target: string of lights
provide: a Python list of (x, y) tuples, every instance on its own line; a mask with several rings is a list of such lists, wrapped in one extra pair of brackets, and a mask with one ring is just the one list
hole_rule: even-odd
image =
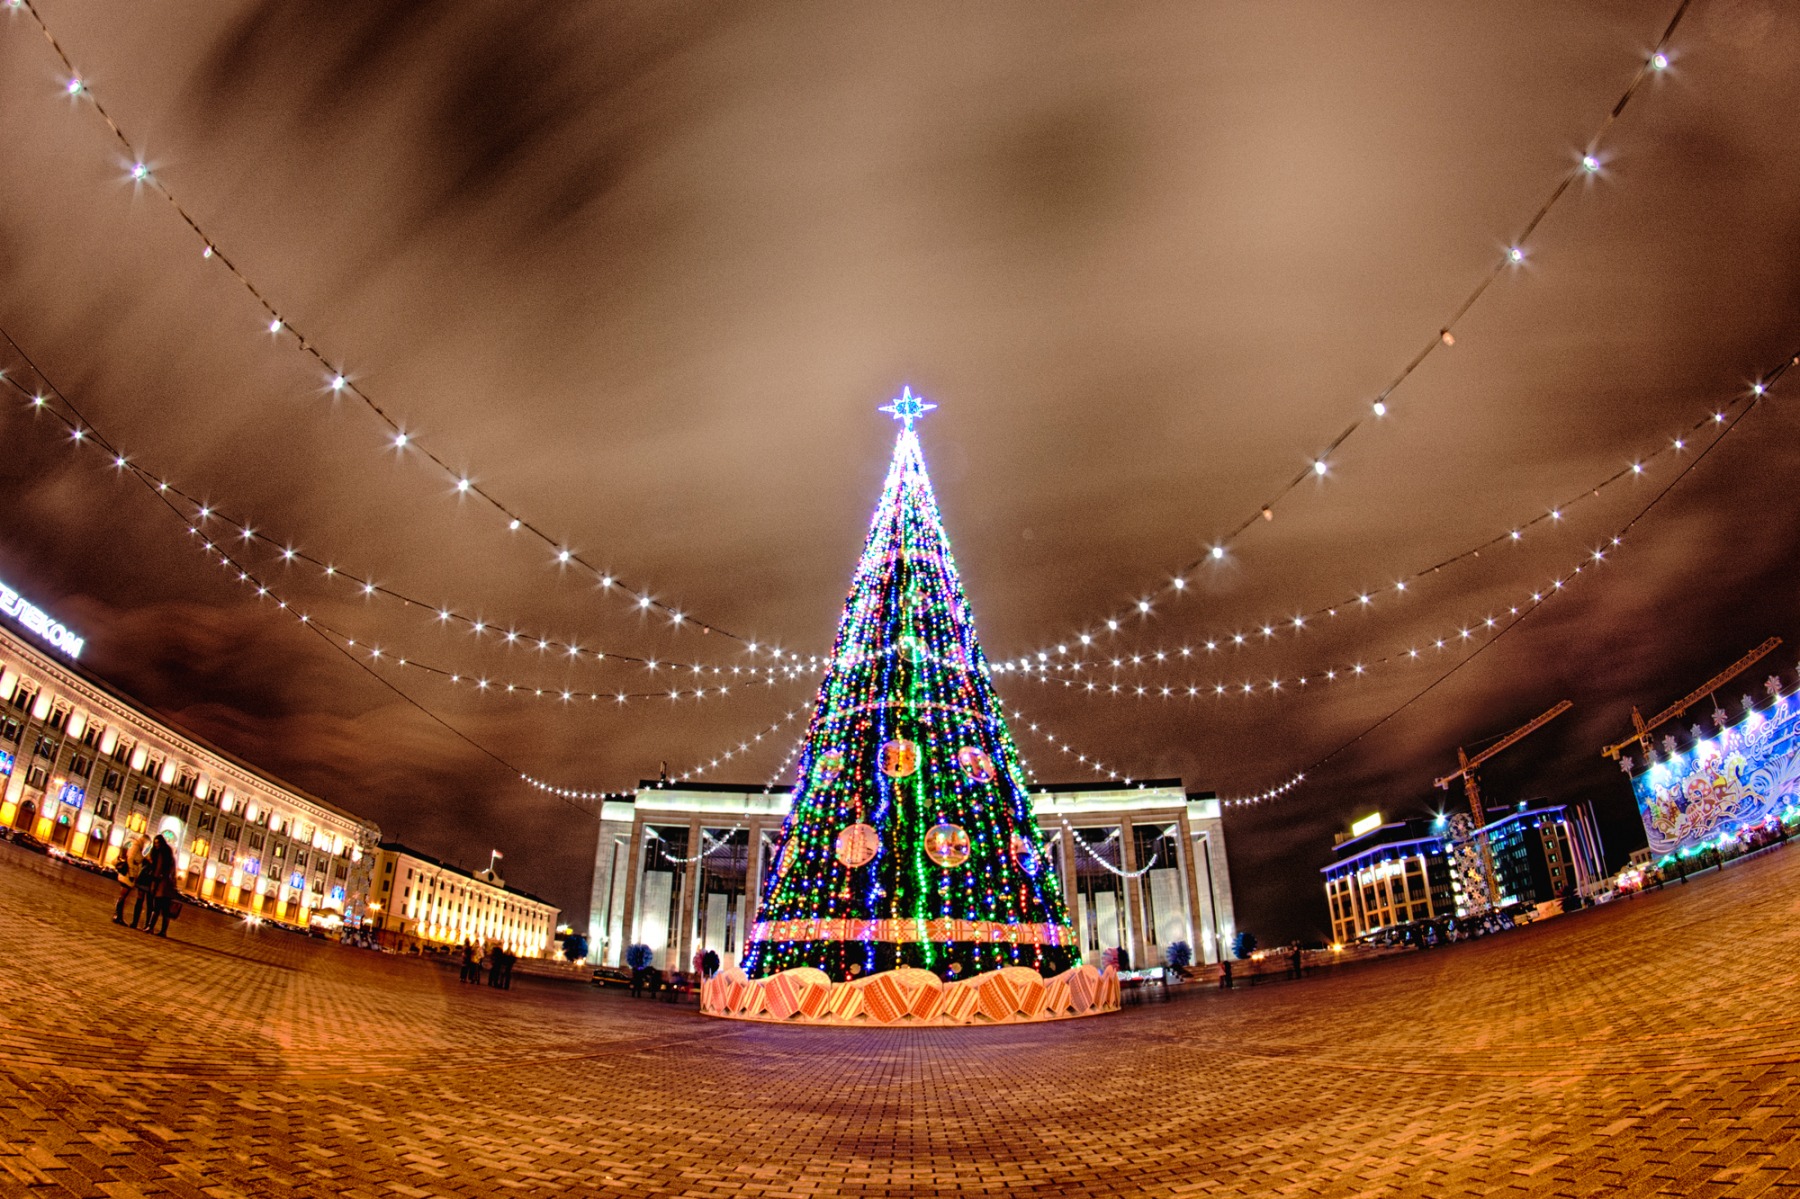
[(652, 830), (646, 830), (646, 836), (657, 844), (658, 853), (668, 863), (685, 865), (699, 862), (721, 849), (729, 845), (731, 836), (743, 830), (741, 825), (727, 830), (723, 836), (716, 838), (705, 828), (701, 828), (701, 840), (704, 847), (699, 853), (691, 856), (674, 855), (669, 853), (664, 839)]
[(1458, 326), (1499, 278), (1524, 266), (1532, 239), (1543, 222), (1576, 183), (1604, 177), (1606, 160), (1602, 141), (1647, 80), (1667, 72), (1673, 61), (1671, 42), (1692, 0), (1681, 0), (1660, 38), (1586, 143), (1586, 148), (1571, 164), (1489, 268), (1420, 349), (1381, 387), (1363, 410), (1345, 424), (1304, 467), (1269, 494), (1263, 502), (1216, 538), (1200, 557), (1191, 560), (1129, 606), (1089, 625), (1112, 633), (1134, 617), (1147, 616), (1158, 602), (1171, 595), (1180, 598), (1195, 573), (1226, 558), (1231, 546), (1256, 525), (1274, 520), (1276, 509), (1304, 484), (1329, 478), (1334, 468), (1334, 456), (1356, 433), (1381, 422), (1393, 411), (1394, 395), (1432, 355), (1455, 345)]
[[(1507, 620), (1499, 623), (1495, 635), (1476, 644), (1467, 654), (1389, 711), (1303, 768), (1292, 773), (1280, 783), (1251, 794), (1221, 799), (1222, 808), (1238, 808), (1261, 805), (1290, 794), (1321, 768), (1398, 717), (1498, 643), (1554, 597), (1570, 589), (1565, 586), (1540, 591)], [(1728, 416), (1720, 436), (1705, 445), (1665, 484), (1617, 530), (1610, 541), (1617, 546), (1669, 496), (1676, 486), (1726, 440), (1724, 436), (1760, 407), (1791, 367), (1800, 366), (1800, 352), (1795, 352), (1763, 376), (1752, 400)], [(1025, 722), (1029, 730), (1071, 755), (1074, 748), (1016, 710), (1009, 713), (1017, 720)], [(1097, 767), (1096, 772), (1127, 785), (1131, 782), (1084, 755), (1077, 754), (1077, 761)]]
[[(1149, 861), (1143, 866), (1135, 870), (1127, 870), (1110, 862), (1084, 840), (1067, 819), (1061, 819), (1062, 826), (1076, 845), (1092, 860), (1117, 877), (1125, 879), (1138, 879), (1148, 874), (1159, 861), (1160, 851), (1153, 853)], [(1119, 839), (1120, 832), (1116, 829), (1100, 843), (1105, 845)]]
[(349, 396), (358, 400), (385, 428), (389, 446), (404, 456), (408, 451), (427, 462), (449, 480), (453, 498), (481, 500), (505, 522), (508, 529), (535, 538), (552, 553), (555, 565), (585, 569), (594, 577), (603, 593), (618, 595), (642, 609), (659, 611), (677, 628), (724, 636), (755, 652), (758, 643), (712, 622), (698, 620), (674, 605), (651, 595), (647, 588), (630, 585), (571, 547), (567, 538), (557, 538), (463, 470), (452, 466), (397, 417), (279, 310), (269, 291), (259, 286), (203, 228), (191, 210), (178, 199), (95, 93), (91, 80), (82, 75), (31, 0), (19, 0), (9, 6), (27, 12), (66, 72), (61, 92), (72, 101), (84, 102), (99, 116), (124, 153), (130, 183), (162, 197), (199, 242), (202, 258), (223, 268), (254, 302), (271, 337), (300, 351), (322, 371), (322, 392), (337, 398)]
[[(257, 600), (273, 602), (278, 609), (298, 611), (300, 621), (328, 635), (344, 650), (367, 656), (371, 663), (414, 670), (446, 680), (452, 685), (468, 684), (483, 696), (552, 699), (566, 703), (583, 699), (594, 702), (604, 699), (620, 706), (634, 700), (722, 698), (731, 695), (731, 684), (670, 689), (599, 691), (490, 678), (445, 668), (375, 644), (360, 644), (357, 638), (304, 610), (236, 554), (228, 553), (194, 524), (187, 527), (189, 537), (199, 539), (199, 551), (235, 573), (238, 583), (252, 589)], [(30, 395), (36, 410), (69, 430), (71, 444), (88, 446), (113, 456), (114, 467), (133, 478), (173, 507), (161, 485), (147, 472), (135, 468), (91, 427), (44, 402), (40, 394), (28, 392), (18, 381), (0, 371), (0, 380), (21, 394)], [(807, 676), (796, 667), (761, 676), (766, 685)], [(715, 666), (709, 669), (713, 676), (737, 676), (744, 667), (723, 668)], [(704, 677), (709, 668), (691, 663), (690, 674)], [(653, 659), (645, 661), (651, 670), (658, 668)], [(10, 336), (0, 329), (0, 337), (11, 343)]]
[[(223, 569), (237, 572), (239, 584), (260, 589), (259, 598), (270, 598), (276, 611), (283, 613), (401, 700), (469, 747), (538, 790), (548, 793), (590, 816), (594, 813), (582, 803), (629, 796), (635, 792), (610, 792), (559, 787), (524, 772), (500, 754), (467, 733), (375, 669), (375, 658), (355, 652), (354, 642), (279, 598), (272, 598), (268, 589), (249, 566), (215, 543), (202, 542), (202, 552), (219, 559)], [(74, 443), (90, 440), (117, 459), (123, 457), (17, 343), (6, 329), (0, 327), (0, 335), (56, 399), (61, 408), (38, 404), (51, 418), (63, 421)], [(148, 476), (133, 473), (130, 477), (136, 479), (161, 507), (185, 524), (191, 535), (198, 531), (188, 523), (181, 507)], [(812, 707), (810, 701), (753, 737), (756, 743)], [(11, 376), (0, 372), (0, 382), (20, 393), (37, 397)], [(711, 759), (711, 768), (749, 749), (752, 741), (744, 741), (738, 749)], [(672, 785), (710, 768), (703, 764), (684, 774), (676, 774), (661, 785)]]
[[(435, 604), (318, 555), (297, 548), (291, 539), (278, 537), (228, 513), (116, 448), (116, 444), (92, 423), (57, 410), (63, 395), (39, 375), (50, 392), (31, 390), (0, 369), (0, 375), (20, 396), (29, 412), (52, 416), (65, 426), (74, 445), (105, 456), (115, 470), (131, 474), (159, 493), (188, 505), (196, 534), (214, 522), (243, 548), (253, 545), (270, 549), (282, 567), (311, 566), (327, 581), (344, 584), (356, 595), (393, 601), (429, 614), (427, 619), (441, 626), (461, 626), (478, 638), (490, 634), (500, 646), (556, 654), (573, 662), (637, 664), (653, 672), (659, 669), (702, 675), (796, 678), (804, 672), (801, 658), (775, 646), (769, 651), (780, 664), (767, 666), (670, 661), (619, 651), (588, 647), (572, 640), (520, 631), (516, 623), (474, 615), (442, 603)], [(8, 332), (0, 328), (0, 336), (24, 362), (31, 361)], [(818, 666), (816, 655), (805, 666)]]
[[(263, 290), (214, 244), (191, 213), (153, 171), (81, 74), (30, 0), (20, 0), (66, 71), (65, 94), (89, 102), (126, 153), (131, 181), (160, 193), (201, 243), (203, 257), (220, 262), (262, 310), (272, 335), (287, 337), (325, 372), (331, 392), (353, 394), (386, 425), (396, 450), (416, 449), (453, 481), (456, 493), (483, 499), (507, 520), (510, 529), (529, 531), (554, 552), (560, 565), (579, 565), (593, 572), (605, 591), (617, 584), (639, 607), (660, 609), (678, 626), (690, 624), (708, 633), (719, 626), (695, 621), (644, 591), (623, 586), (608, 572), (599, 571), (559, 539), (552, 537), (432, 452), (309, 340), (284, 319)], [(1260, 519), (1272, 520), (1276, 506), (1308, 479), (1327, 476), (1331, 455), (1370, 421), (1386, 417), (1392, 395), (1434, 351), (1454, 345), (1456, 327), (1502, 273), (1523, 263), (1531, 236), (1576, 180), (1601, 175), (1604, 165), (1599, 145), (1645, 81), (1671, 66), (1669, 46), (1691, 0), (1682, 0), (1656, 45), (1589, 140), (1587, 149), (1560, 179), (1493, 265), (1434, 335), (1377, 394), (1368, 413), (1359, 415), (1341, 429), (1309, 466), (1280, 487), (1260, 506), (1153, 594), (1185, 590), (1185, 579), (1209, 559), (1223, 559), (1227, 547)], [(754, 643), (719, 628), (721, 633), (754, 649)], [(1149, 597), (1136, 601), (1139, 614), (1148, 613)], [(1130, 613), (1111, 616), (1105, 623), (1115, 626)]]
[[(1298, 638), (1343, 615), (1375, 612), (1384, 602), (1414, 595), (1416, 585), (1457, 567), (1478, 560), (1495, 549), (1519, 547), (1535, 529), (1564, 526), (1575, 510), (1621, 482), (1646, 480), (1663, 458), (1689, 453), (1709, 433), (1722, 437), (1734, 412), (1761, 399), (1767, 384), (1759, 381), (1746, 391), (1702, 415), (1654, 449), (1630, 459), (1628, 463), (1548, 509), (1436, 561), (1394, 577), (1390, 583), (1362, 589), (1329, 603), (1252, 621), (1229, 633), (1213, 631), (1173, 650), (1161, 649), (1094, 658), (1083, 655), (1096, 649), (1097, 635), (1083, 632), (1073, 642), (995, 663), (998, 674), (1073, 672), (1094, 669), (1144, 669), (1199, 655), (1252, 649), (1286, 638)], [(1106, 631), (1118, 634), (1122, 626), (1118, 620), (1109, 620)], [(1142, 600), (1139, 615), (1149, 615), (1151, 604)]]
[[(751, 752), (767, 738), (795, 720), (808, 715), (813, 707), (812, 701), (807, 701), (751, 736), (742, 740), (734, 747), (699, 763), (688, 771), (671, 775), (653, 784), (656, 789), (676, 786)], [(534, 788), (566, 799), (589, 800), (621, 799), (636, 796), (634, 791), (615, 792), (564, 787), (522, 772), (518, 777)]]

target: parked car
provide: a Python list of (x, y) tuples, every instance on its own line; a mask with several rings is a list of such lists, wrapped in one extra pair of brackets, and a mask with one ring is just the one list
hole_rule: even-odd
[(619, 987), (629, 990), (632, 983), (632, 971), (625, 967), (601, 966), (594, 969), (591, 980), (593, 985), (603, 987)]

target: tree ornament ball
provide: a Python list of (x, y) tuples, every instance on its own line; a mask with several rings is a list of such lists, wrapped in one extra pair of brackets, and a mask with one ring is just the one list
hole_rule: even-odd
[(979, 747), (971, 745), (960, 749), (957, 756), (962, 769), (970, 780), (978, 784), (985, 784), (994, 780), (997, 773), (993, 762), (989, 755)]
[(1028, 839), (1019, 833), (1013, 833), (1010, 838), (1010, 848), (1011, 856), (1022, 871), (1028, 875), (1036, 876), (1041, 866), (1041, 859), (1036, 849)]
[(836, 779), (842, 772), (846, 760), (844, 752), (840, 749), (831, 749), (820, 755), (815, 770), (815, 776), (820, 784), (828, 784)]
[(919, 762), (918, 749), (914, 742), (904, 739), (894, 739), (885, 743), (882, 748), (882, 770), (887, 777), (897, 779), (909, 777), (916, 772)]
[(960, 866), (970, 858), (970, 837), (961, 826), (946, 822), (934, 825), (926, 834), (925, 846), (928, 857), (941, 867), (950, 868)]
[(857, 868), (865, 865), (874, 858), (879, 848), (879, 834), (870, 824), (858, 822), (850, 825), (841, 830), (836, 839), (835, 852), (837, 859), (847, 867)]

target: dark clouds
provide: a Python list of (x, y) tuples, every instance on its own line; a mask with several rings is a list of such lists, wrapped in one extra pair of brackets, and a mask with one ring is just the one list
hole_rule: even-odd
[[(894, 6), (44, 5), (46, 17), (162, 177), (301, 328), (449, 460), (605, 565), (723, 625), (811, 651), (826, 647), (892, 436), (872, 408), (908, 381), (944, 405), (925, 426), (928, 455), (986, 643), (997, 658), (1049, 646), (1166, 577), (1309, 461), (1441, 324), (1596, 127), (1670, 15), (1669, 2), (1588, 5)], [(1776, 0), (1699, 0), (1677, 38), (1675, 69), (1643, 91), (1600, 147), (1608, 167), (1551, 214), (1523, 270), (1502, 282), (1318, 483), (1120, 645), (1171, 648), (1372, 587), (1532, 516), (1649, 449), (1800, 341), (1800, 171), (1788, 115), (1800, 108), (1799, 16)], [(390, 452), (360, 406), (334, 402), (158, 199), (132, 190), (94, 114), (65, 100), (43, 41), (14, 13), (0, 30), (0, 319), (134, 455), (297, 544), (411, 592), (592, 645), (730, 662), (728, 647), (646, 623)], [(96, 669), (225, 745), (433, 850), (477, 864), (497, 844), (517, 880), (579, 911), (590, 849), (581, 817), (519, 785), (200, 561), (166, 513), (26, 420), (4, 417), (0, 571), (84, 628)], [(1493, 765), (1495, 798), (1591, 796), (1622, 850), (1634, 824), (1621, 778), (1597, 747), (1765, 635), (1794, 633), (1794, 420), (1778, 399), (1679, 488), (1608, 565), (1278, 805), (1233, 818), (1230, 838), (1244, 923), (1273, 939), (1323, 928), (1314, 870), (1351, 813), (1418, 809), (1459, 744), (1506, 730), (1567, 695), (1577, 709)], [(1170, 774), (1229, 793), (1266, 786), (1366, 727), (1434, 677), (1425, 667), (1305, 698), (1169, 704), (1089, 701), (1008, 679), (1005, 694), (1069, 740), (1137, 775)], [(519, 767), (579, 785), (618, 787), (742, 740), (806, 694), (619, 710), (488, 701), (408, 678), (418, 696)], [(1420, 585), (1407, 600), (1191, 671), (1196, 681), (1263, 679), (1393, 650), (1505, 606), (1603, 541), (1666, 477), (1576, 506), (1561, 527)], [(323, 618), (420, 658), (562, 686), (641, 686), (627, 671), (539, 661), (292, 571), (281, 584)], [(787, 747), (784, 736), (731, 775), (760, 783)], [(1069, 777), (1026, 735), (1043, 777)]]

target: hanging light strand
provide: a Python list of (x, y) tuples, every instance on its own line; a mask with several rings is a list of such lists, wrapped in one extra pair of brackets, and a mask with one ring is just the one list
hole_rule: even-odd
[[(595, 813), (583, 803), (632, 795), (631, 791), (615, 792), (557, 787), (526, 773), (376, 670), (373, 659), (355, 652), (354, 643), (283, 600), (274, 599), (275, 609), (286, 615), (409, 706), (481, 755), (535, 788), (552, 795), (591, 817)], [(124, 459), (93, 425), (2, 327), (0, 337), (8, 342), (34, 375), (42, 381), (66, 412), (44, 403), (33, 404), (66, 425), (74, 442), (92, 440), (117, 458)], [(263, 586), (245, 563), (239, 561), (226, 549), (209, 543), (204, 551), (219, 557), (222, 567), (239, 573), (241, 583)], [(166, 511), (192, 529), (179, 505), (147, 478), (133, 475)], [(798, 713), (792, 710), (781, 720), (754, 736), (757, 742), (794, 719)], [(23, 395), (33, 395), (15, 379), (0, 371), (0, 381)], [(703, 764), (677, 779), (694, 775), (708, 768)], [(735, 754), (730, 750), (720, 757), (729, 761)], [(808, 701), (799, 711), (811, 709)], [(712, 765), (716, 766), (721, 758), (713, 758)]]
[(1660, 38), (1587, 142), (1587, 149), (1558, 179), (1521, 228), (1443, 324), (1391, 378), (1364, 410), (1342, 427), (1309, 464), (1279, 486), (1207, 548), (1203, 555), (1189, 562), (1131, 606), (1094, 623), (1112, 631), (1135, 616), (1147, 615), (1151, 603), (1185, 590), (1187, 579), (1205, 566), (1224, 559), (1230, 547), (1259, 522), (1272, 522), (1277, 508), (1306, 482), (1328, 477), (1335, 455), (1353, 435), (1388, 416), (1394, 395), (1433, 354), (1455, 345), (1457, 327), (1499, 278), (1524, 264), (1530, 241), (1548, 216), (1577, 181), (1592, 179), (1603, 171), (1600, 144), (1648, 79), (1665, 71), (1670, 64), (1670, 44), (1692, 0), (1681, 0)]
[(548, 548), (559, 565), (581, 567), (601, 582), (601, 591), (615, 594), (641, 608), (659, 610), (674, 627), (722, 635), (754, 651), (759, 643), (711, 622), (701, 621), (643, 588), (627, 585), (610, 571), (597, 567), (562, 538), (555, 537), (466, 473), (451, 466), (327, 355), (277, 308), (269, 293), (250, 278), (201, 226), (198, 220), (156, 173), (94, 91), (90, 80), (82, 76), (31, 0), (12, 5), (28, 13), (66, 72), (63, 95), (86, 103), (101, 118), (131, 165), (128, 173), (132, 182), (161, 196), (200, 243), (203, 258), (224, 268), (261, 310), (268, 331), (310, 357), (323, 373), (326, 387), (333, 396), (353, 396), (385, 426), (390, 447), (419, 454), (452, 482), (454, 495), (482, 500), (505, 521), (510, 531), (527, 533)]
[[(1047, 649), (994, 663), (995, 673), (1049, 673), (1131, 668), (1141, 670), (1203, 653), (1239, 652), (1302, 636), (1341, 617), (1372, 612), (1387, 602), (1416, 594), (1415, 586), (1454, 568), (1480, 559), (1492, 550), (1520, 546), (1534, 530), (1565, 526), (1574, 511), (1618, 483), (1647, 478), (1663, 458), (1680, 458), (1708, 435), (1723, 436), (1734, 414), (1760, 400), (1768, 388), (1766, 379), (1717, 407), (1710, 408), (1656, 448), (1638, 456), (1567, 499), (1478, 542), (1434, 562), (1326, 604), (1251, 621), (1228, 633), (1217, 630), (1195, 637), (1177, 649), (1088, 657), (1098, 649), (1098, 635), (1089, 631)], [(1115, 635), (1127, 626), (1115, 618), (1104, 627)], [(1144, 600), (1139, 615), (1149, 615), (1149, 600)]]
[[(1287, 795), (1329, 763), (1382, 728), (1476, 660), (1557, 595), (1563, 594), (1567, 587), (1544, 590), (1499, 627), (1497, 632), (1385, 714), (1281, 782), (1261, 791), (1220, 800), (1223, 809), (1262, 805)], [(1668, 482), (1619, 527), (1612, 540), (1620, 543), (1671, 494), (1676, 487), (1725, 441), (1721, 435), (1696, 452)], [(1765, 375), (1754, 402), (1739, 409), (1726, 420), (1727, 432), (1757, 409), (1791, 367), (1800, 366), (1800, 352), (1796, 352)], [(1063, 748), (1066, 754), (1073, 750), (1034, 722), (1026, 722), (1030, 731)], [(1009, 713), (1017, 722), (1027, 720), (1016, 708)], [(1099, 771), (1118, 781), (1120, 776), (1103, 767)], [(1090, 761), (1084, 754), (1078, 759), (1084, 763)]]

